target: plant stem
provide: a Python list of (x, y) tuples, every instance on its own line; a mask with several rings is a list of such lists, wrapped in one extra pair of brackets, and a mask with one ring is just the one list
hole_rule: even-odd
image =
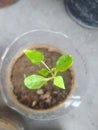
[(55, 71), (54, 76), (58, 75), (57, 74), (57, 71)]
[(49, 77), (51, 78), (47, 78), (48, 81), (53, 79), (53, 77)]
[(44, 66), (50, 71), (50, 69), (44, 61), (41, 61)]
[(51, 70), (48, 66), (44, 61), (41, 61), (44, 66), (48, 69), (52, 76), (53, 78), (54, 76), (54, 75), (51, 71)]

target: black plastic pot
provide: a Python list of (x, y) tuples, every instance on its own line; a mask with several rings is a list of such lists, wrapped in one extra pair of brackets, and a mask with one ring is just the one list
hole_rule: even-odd
[(74, 20), (81, 25), (92, 28), (92, 27), (97, 28), (98, 28), (98, 0), (65, 0), (65, 3), (67, 11), (70, 17), (71, 16), (73, 19)]

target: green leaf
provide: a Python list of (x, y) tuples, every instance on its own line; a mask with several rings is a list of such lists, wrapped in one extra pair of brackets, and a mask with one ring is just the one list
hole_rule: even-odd
[(49, 70), (45, 68), (43, 68), (39, 71), (39, 75), (40, 74), (44, 76), (47, 76), (49, 74)]
[(44, 55), (40, 52), (35, 50), (25, 50), (24, 52), (27, 57), (32, 63), (37, 65), (41, 63), (44, 59)]
[(31, 75), (29, 76), (24, 79), (24, 83), (27, 88), (32, 89), (38, 89), (42, 87), (47, 81), (47, 78), (41, 77), (43, 76), (35, 75)]
[(54, 85), (56, 85), (58, 87), (62, 89), (66, 89), (65, 88), (64, 82), (62, 76), (58, 76), (54, 77), (54, 82), (53, 80)]
[(71, 55), (67, 54), (60, 56), (56, 63), (56, 71), (61, 72), (65, 71), (70, 68), (73, 62), (73, 57)]

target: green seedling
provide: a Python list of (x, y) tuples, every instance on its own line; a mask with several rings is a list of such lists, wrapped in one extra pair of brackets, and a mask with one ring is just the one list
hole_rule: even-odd
[(27, 57), (32, 63), (37, 65), (42, 64), (46, 67), (44, 68), (42, 68), (42, 69), (38, 71), (39, 75), (37, 74), (33, 74), (29, 76), (28, 76), (24, 79), (24, 83), (27, 88), (32, 89), (38, 89), (42, 87), (45, 83), (51, 80), (55, 86), (56, 86), (62, 89), (65, 89), (66, 87), (64, 83), (63, 77), (59, 75), (57, 75), (59, 71), (60, 72), (64, 72), (71, 67), (72, 63), (73, 63), (73, 59), (72, 55), (68, 54), (65, 54), (59, 57), (55, 64), (55, 67), (53, 68), (49, 68), (49, 67), (44, 61), (44, 56), (41, 52), (34, 50), (25, 50), (24, 52)]

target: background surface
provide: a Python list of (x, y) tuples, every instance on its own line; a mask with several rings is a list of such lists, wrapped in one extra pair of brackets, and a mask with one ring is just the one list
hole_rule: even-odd
[[(67, 15), (64, 4), (63, 0), (19, 0), (18, 2), (10, 6), (3, 8), (0, 9), (0, 58), (4, 51), (7, 46), (18, 36), (23, 33), (33, 29), (51, 29), (55, 31), (59, 31), (64, 33), (73, 40), (74, 45), (77, 47), (84, 57), (85, 61), (87, 61), (87, 65), (89, 72), (89, 79), (84, 79), (89, 81), (89, 83), (87, 91), (85, 95), (85, 97), (82, 103), (78, 108), (71, 111), (65, 116), (57, 120), (51, 121), (36, 121), (26, 120), (27, 123), (28, 121), (29, 126), (28, 130), (59, 130), (98, 130), (98, 32), (97, 28), (96, 30), (84, 28), (77, 24)], [(1, 104), (2, 100), (0, 95)]]

